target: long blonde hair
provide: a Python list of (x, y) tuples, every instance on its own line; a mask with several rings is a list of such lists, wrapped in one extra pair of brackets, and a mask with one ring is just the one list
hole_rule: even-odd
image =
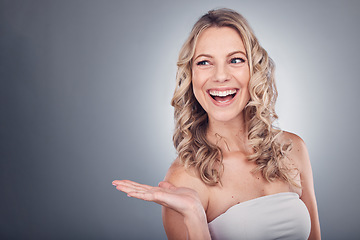
[(173, 141), (180, 160), (185, 166), (197, 169), (203, 182), (210, 185), (215, 185), (220, 181), (222, 170), (222, 153), (219, 147), (209, 142), (206, 137), (208, 122), (207, 114), (195, 98), (192, 87), (192, 62), (198, 37), (206, 29), (213, 27), (231, 27), (238, 32), (245, 46), (250, 72), (249, 90), (250, 94), (250, 100), (244, 110), (245, 117), (248, 127), (248, 141), (254, 152), (247, 157), (249, 161), (256, 162), (257, 166), (253, 171), (261, 171), (264, 178), (270, 182), (276, 179), (282, 179), (296, 186), (290, 175), (290, 171), (284, 163), (285, 153), (291, 148), (291, 144), (280, 144), (277, 139), (281, 131), (272, 125), (278, 117), (275, 112), (275, 104), (277, 97), (277, 91), (274, 78), (274, 65), (272, 60), (261, 46), (245, 18), (235, 11), (228, 9), (218, 9), (209, 11), (196, 22), (188, 38), (180, 51), (177, 67), (176, 86), (171, 104), (174, 108), (175, 128)]

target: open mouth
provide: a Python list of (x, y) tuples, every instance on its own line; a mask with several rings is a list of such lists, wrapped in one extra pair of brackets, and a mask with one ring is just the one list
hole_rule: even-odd
[(210, 90), (208, 91), (210, 96), (217, 102), (221, 103), (225, 103), (230, 101), (234, 98), (238, 91), (238, 89), (230, 89), (228, 90), (221, 91), (217, 90)]

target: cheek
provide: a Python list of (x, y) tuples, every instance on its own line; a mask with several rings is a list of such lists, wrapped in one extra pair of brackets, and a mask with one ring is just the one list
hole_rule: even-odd
[(239, 72), (238, 71), (237, 77), (240, 81), (242, 85), (247, 86), (249, 84), (250, 80), (250, 73), (248, 68), (243, 70)]
[(250, 78), (250, 74), (247, 72), (245, 72), (243, 73), (239, 75), (238, 74), (238, 79), (240, 84), (242, 88), (246, 89), (247, 92), (249, 88)]
[(201, 87), (199, 83), (196, 78), (194, 79), (193, 77), (192, 84), (193, 92), (195, 97), (200, 104), (201, 102)]
[(250, 100), (250, 93), (249, 89), (250, 83), (250, 74), (247, 72), (242, 72), (239, 76), (238, 74), (238, 78), (240, 85), (244, 92), (244, 99), (245, 97), (247, 102), (248, 101)]
[(199, 74), (196, 73), (198, 72), (193, 72), (192, 75), (192, 85), (194, 94), (197, 100), (199, 101), (201, 99), (199, 99), (201, 95), (202, 89), (204, 82)]
[(244, 88), (246, 92), (246, 95), (245, 95), (247, 99), (247, 101), (250, 101), (251, 98), (249, 85), (249, 81), (248, 81), (244, 84)]

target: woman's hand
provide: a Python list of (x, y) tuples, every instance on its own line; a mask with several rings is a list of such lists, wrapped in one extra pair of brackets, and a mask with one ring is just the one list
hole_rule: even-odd
[(168, 182), (160, 182), (157, 188), (128, 180), (115, 180), (112, 184), (119, 190), (125, 192), (129, 196), (148, 201), (151, 201), (172, 209), (180, 213), (183, 217), (184, 223), (187, 229), (187, 239), (206, 240), (211, 239), (207, 223), (206, 215), (198, 194), (195, 190), (183, 187), (176, 187)]
[(157, 188), (152, 186), (142, 184), (128, 180), (115, 180), (112, 184), (119, 190), (123, 192), (127, 193), (128, 196), (133, 197), (147, 201), (151, 201), (159, 204), (163, 206), (168, 207), (178, 212), (184, 216), (191, 215), (195, 213), (200, 213), (204, 211), (200, 200), (197, 192), (192, 189), (183, 187), (177, 187), (167, 182), (160, 182)]

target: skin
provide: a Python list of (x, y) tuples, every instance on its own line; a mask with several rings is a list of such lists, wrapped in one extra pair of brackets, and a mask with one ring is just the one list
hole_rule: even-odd
[[(226, 27), (217, 28), (212, 26), (200, 35), (196, 45), (192, 70), (192, 81), (195, 97), (207, 113), (209, 118), (209, 125), (207, 135), (209, 141), (219, 146), (222, 150), (224, 171), (221, 179), (222, 185), (209, 186), (202, 182), (196, 170), (185, 168), (177, 158), (170, 167), (164, 181), (156, 187), (141, 184), (126, 180), (117, 180), (113, 182), (117, 189), (126, 193), (130, 196), (148, 201), (152, 201), (162, 205), (164, 227), (169, 239), (211, 239), (207, 223), (214, 219), (236, 204), (263, 196), (284, 192), (296, 192), (308, 208), (312, 222), (310, 235), (309, 239), (320, 239), (320, 230), (317, 207), (314, 190), (311, 166), (306, 147), (301, 138), (294, 134), (284, 132), (280, 138), (279, 142), (292, 141), (293, 147), (287, 158), (288, 164), (299, 170), (299, 174), (294, 173), (294, 180), (303, 188), (295, 188), (286, 182), (278, 180), (270, 183), (264, 179), (260, 173), (256, 174), (251, 172), (256, 165), (246, 160), (246, 156), (251, 150), (247, 142), (247, 130), (243, 114), (243, 110), (249, 99), (248, 83), (250, 78), (249, 68), (243, 43), (238, 33), (233, 29)], [(209, 90), (228, 90), (236, 88), (236, 96), (230, 102), (222, 103), (215, 102), (209, 94)]]

